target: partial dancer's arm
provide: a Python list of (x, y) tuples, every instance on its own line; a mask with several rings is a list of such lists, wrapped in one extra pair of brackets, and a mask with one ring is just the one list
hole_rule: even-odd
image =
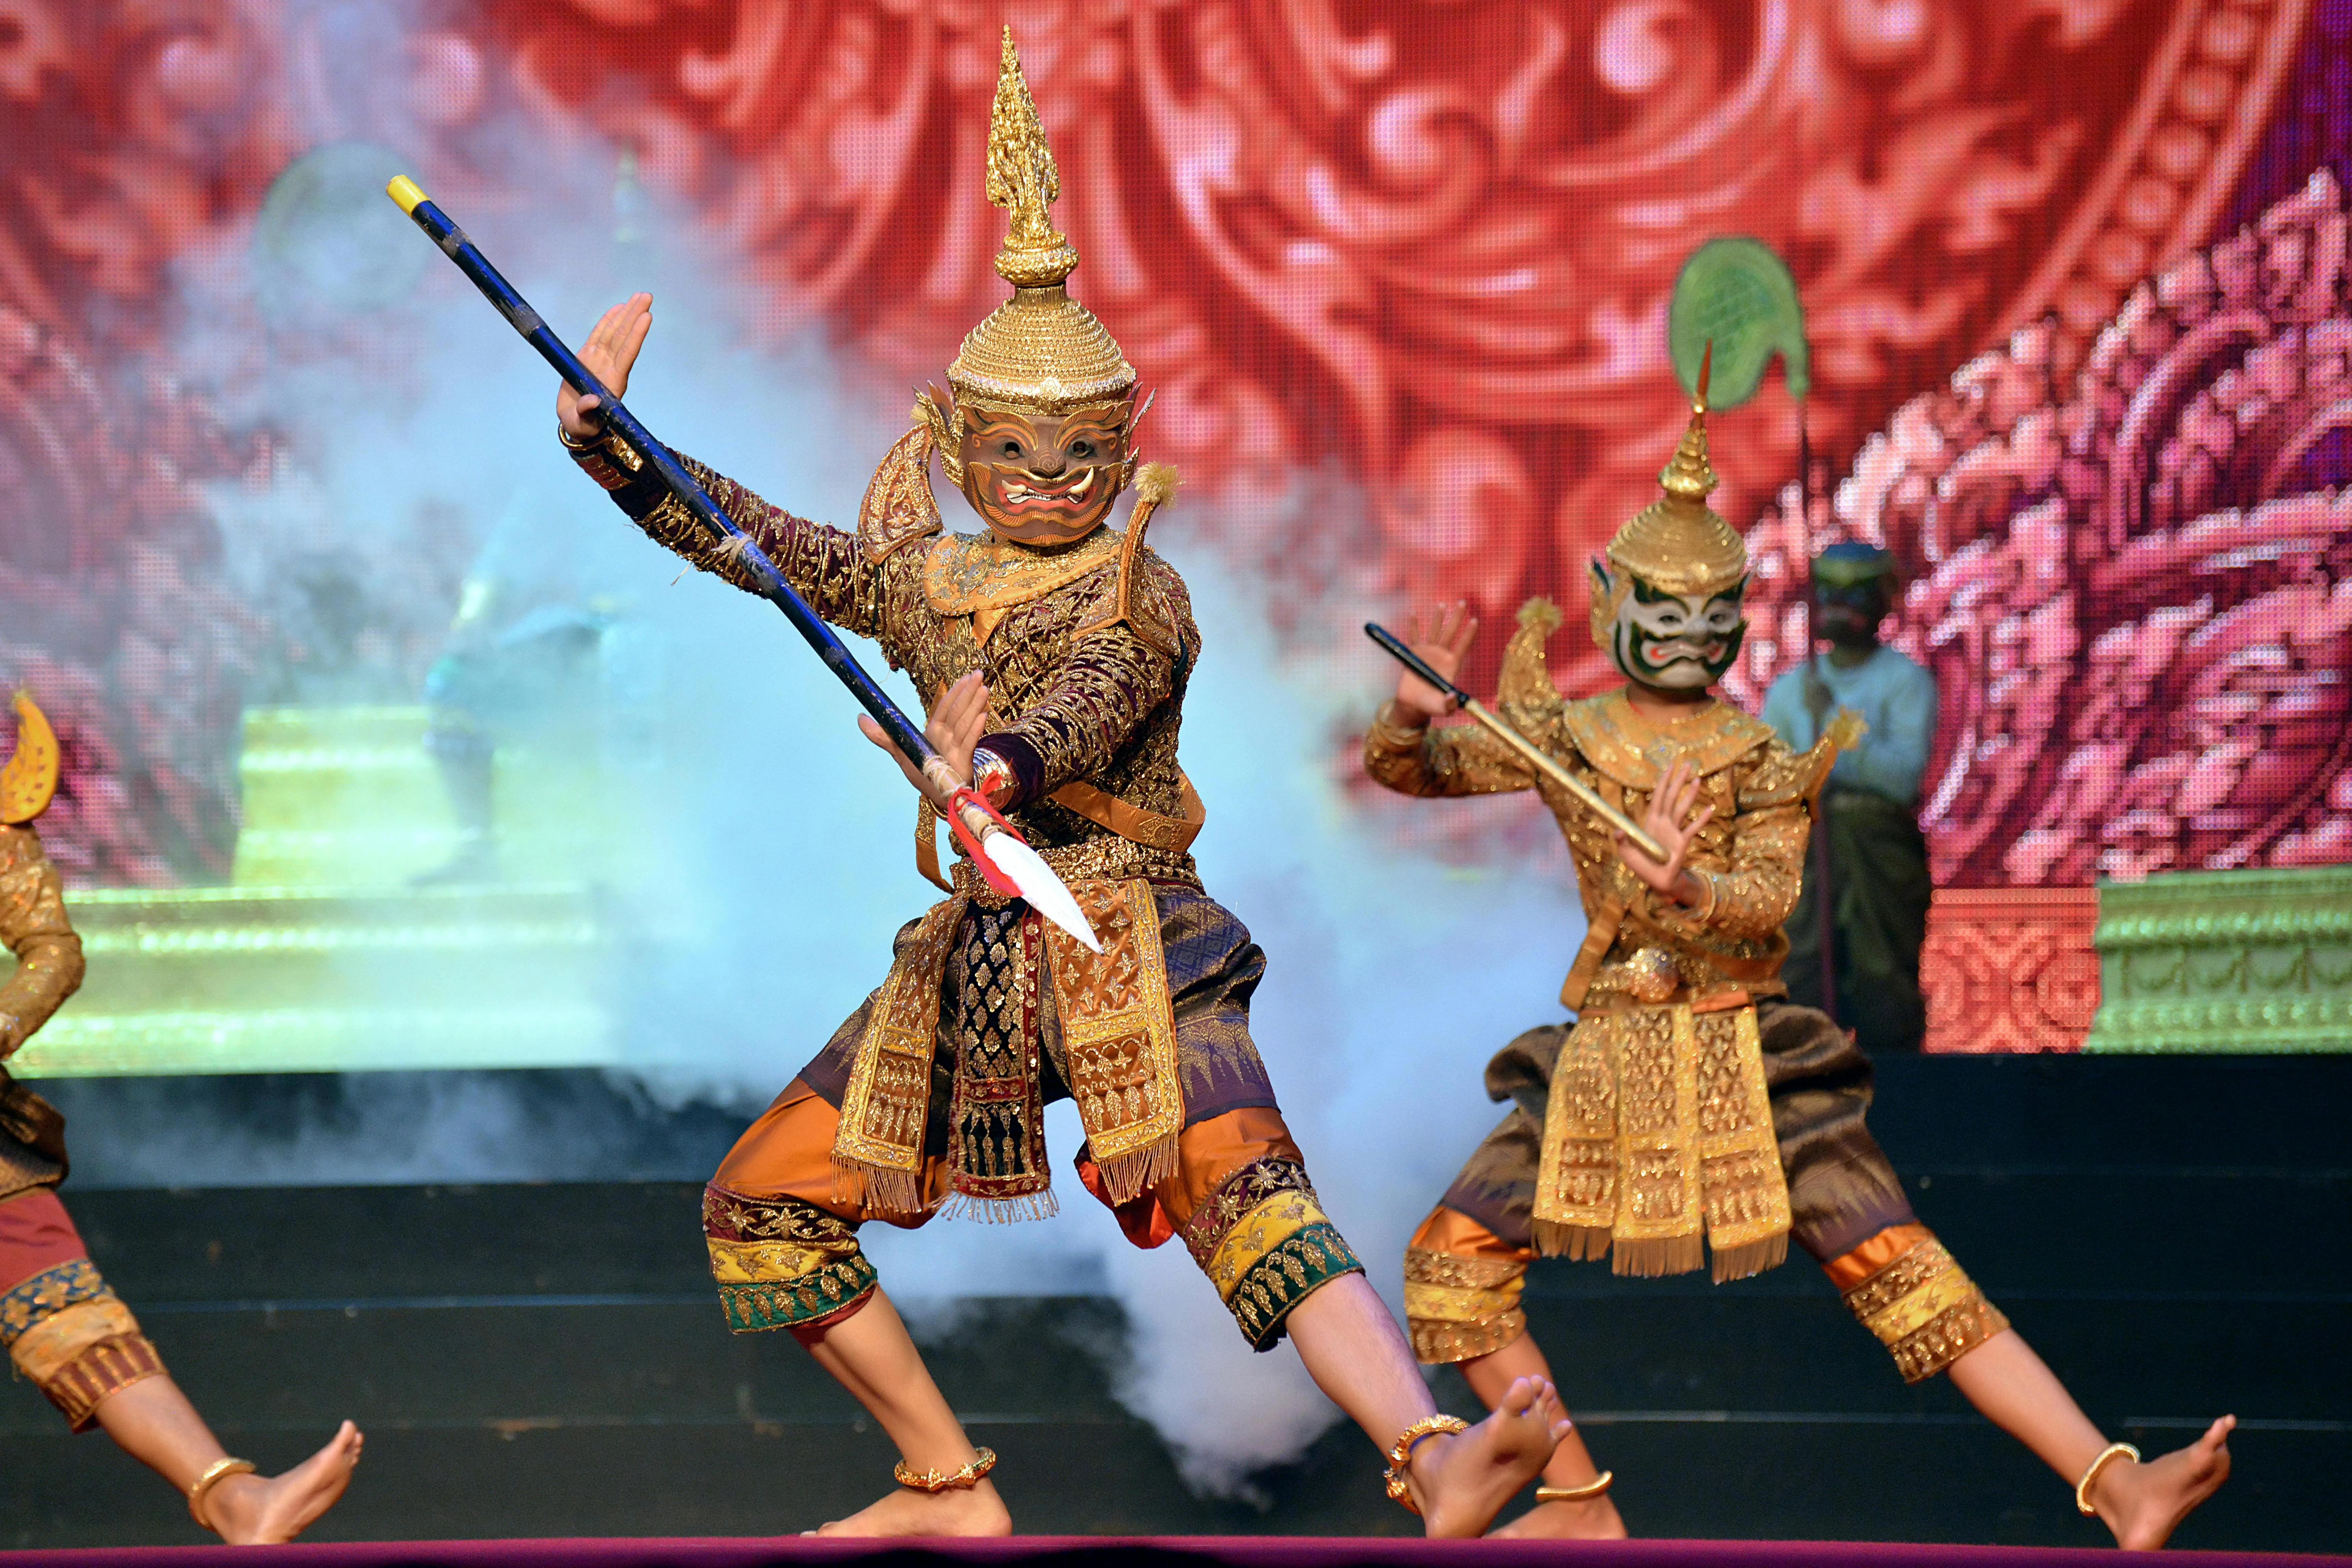
[(0, 941), (17, 960), (16, 970), (0, 987), (0, 1060), (11, 1055), (38, 1030), (79, 986), (85, 971), (81, 946), (64, 910), (61, 881), (30, 826), (0, 826)]
[[(1395, 699), (1382, 705), (1366, 736), (1364, 763), (1368, 775), (1389, 789), (1409, 795), (1436, 797), (1515, 792), (1535, 787), (1533, 768), (1515, 751), (1481, 727), (1432, 728), (1431, 720), (1453, 710), (1452, 700), (1408, 669), (1401, 672)], [(1454, 679), (1478, 629), (1478, 622), (1459, 601), (1431, 613), (1414, 612), (1408, 624), (1408, 641), (1413, 651), (1446, 679)]]
[[(868, 560), (853, 533), (796, 517), (681, 452), (679, 461), (721, 510), (770, 558), (781, 574), (825, 621), (860, 635), (880, 636), (885, 618), (884, 565)], [(599, 400), (559, 383), (558, 415), (562, 441), (576, 461), (650, 537), (690, 563), (749, 592), (762, 591), (741, 557), (710, 536), (663, 482), (597, 416)], [(580, 351), (580, 359), (620, 398), (651, 326), (651, 297), (641, 292), (606, 312)]]
[(980, 738), (979, 748), (1003, 765), (982, 784), (999, 810), (1013, 810), (1084, 778), (1124, 750), (1142, 721), (1173, 692), (1176, 661), (1120, 623), (1084, 636), (1049, 689), (1016, 720)]

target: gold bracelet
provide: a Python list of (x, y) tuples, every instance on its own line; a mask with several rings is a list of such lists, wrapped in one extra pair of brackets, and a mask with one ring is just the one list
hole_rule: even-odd
[(1412, 1448), (1422, 1440), (1439, 1434), (1458, 1435), (1469, 1430), (1469, 1424), (1459, 1417), (1444, 1415), (1435, 1415), (1417, 1422), (1405, 1429), (1389, 1451), (1384, 1480), (1388, 1495), (1417, 1516), (1423, 1511), (1411, 1496), (1406, 1475)]
[(894, 1479), (902, 1486), (932, 1495), (949, 1489), (971, 1489), (995, 1467), (999, 1457), (989, 1447), (976, 1446), (974, 1459), (955, 1471), (914, 1471), (902, 1458), (894, 1468)]
[(2089, 1499), (2090, 1489), (2105, 1467), (2119, 1457), (2127, 1458), (2136, 1463), (2141, 1460), (2141, 1451), (2129, 1443), (2118, 1442), (2110, 1445), (2095, 1458), (2084, 1474), (2075, 1489), (2075, 1500), (2079, 1513), (2086, 1517), (2095, 1517), (2097, 1510)]
[(1580, 1502), (1597, 1499), (1607, 1493), (1613, 1481), (1613, 1471), (1604, 1470), (1593, 1480), (1575, 1487), (1538, 1487), (1535, 1499), (1538, 1505), (1559, 1502)]
[(233, 1475), (255, 1473), (257, 1468), (253, 1462), (242, 1458), (224, 1458), (214, 1462), (188, 1487), (187, 1497), (190, 1514), (200, 1527), (217, 1534), (218, 1530), (208, 1518), (205, 1506), (209, 1494), (221, 1481)]

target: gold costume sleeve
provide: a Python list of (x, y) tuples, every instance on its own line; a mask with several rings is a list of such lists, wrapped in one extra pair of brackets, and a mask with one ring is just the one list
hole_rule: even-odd
[(1533, 771), (1519, 755), (1482, 728), (1474, 726), (1410, 727), (1397, 722), (1395, 702), (1383, 703), (1366, 735), (1363, 764), (1370, 777), (1386, 787), (1407, 795), (1435, 797), (1515, 792), (1534, 787)]
[(0, 1058), (5, 1058), (38, 1030), (80, 984), (85, 968), (79, 942), (63, 906), (61, 881), (31, 826), (0, 826), (0, 941), (18, 961), (15, 972), (0, 988)]
[(992, 735), (1012, 735), (1030, 744), (1040, 760), (1043, 772), (1033, 795), (1048, 795), (1068, 783), (1085, 779), (1126, 749), (1146, 719), (1172, 695), (1176, 661), (1120, 623), (1085, 635), (1043, 693)]
[(1792, 803), (1734, 816), (1729, 871), (1717, 874), (1716, 904), (1706, 922), (1712, 930), (1733, 936), (1761, 940), (1781, 928), (1799, 896), (1810, 824), (1806, 806)]
[[(705, 465), (680, 454), (679, 460), (722, 510), (774, 563), (782, 575), (824, 621), (861, 635), (882, 637), (891, 616), (891, 584), (901, 574), (891, 560), (872, 562), (852, 532), (794, 516)], [(759, 591), (740, 557), (716, 542), (675, 497), (666, 494), (638, 522), (647, 535), (693, 565), (751, 593)]]

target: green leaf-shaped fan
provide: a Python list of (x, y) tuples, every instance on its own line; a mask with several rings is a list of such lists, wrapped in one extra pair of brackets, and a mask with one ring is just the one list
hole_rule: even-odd
[(1668, 326), (1668, 353), (1685, 390), (1694, 392), (1702, 355), (1710, 341), (1714, 348), (1708, 402), (1715, 410), (1736, 408), (1753, 396), (1774, 353), (1781, 355), (1790, 395), (1801, 401), (1810, 387), (1810, 353), (1796, 282), (1787, 263), (1763, 242), (1746, 237), (1725, 237), (1707, 241), (1689, 256), (1677, 279), (1671, 301)]

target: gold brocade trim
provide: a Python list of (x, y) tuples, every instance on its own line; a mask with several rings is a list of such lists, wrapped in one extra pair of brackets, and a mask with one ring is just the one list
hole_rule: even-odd
[(1929, 1235), (1843, 1296), (1856, 1319), (1887, 1347), (1906, 1384), (1920, 1382), (1939, 1373), (1961, 1355), (2010, 1327), (2009, 1321), (1958, 1265), (1940, 1241)]
[(1650, 792), (1675, 759), (1685, 759), (1700, 777), (1716, 774), (1748, 752), (1771, 740), (1776, 732), (1760, 720), (1720, 700), (1673, 723), (1654, 724), (1634, 711), (1622, 688), (1566, 705), (1559, 720), (1570, 743), (1597, 770), (1627, 788)]
[(1441, 1251), (1409, 1247), (1404, 1258), (1404, 1301), (1409, 1336), (1417, 1360), (1425, 1364), (1446, 1364), (1493, 1352), (1516, 1341), (1526, 1332), (1526, 1316), (1519, 1304), (1526, 1264), (1517, 1259), (1459, 1257)]
[(932, 491), (929, 464), (934, 447), (933, 429), (920, 419), (919, 407), (917, 424), (891, 447), (877, 469), (861, 500), (856, 534), (868, 562), (880, 562), (911, 542), (942, 532), (942, 523)]
[(164, 1367), (152, 1343), (142, 1334), (133, 1331), (100, 1340), (85, 1347), (79, 1354), (40, 1384), (43, 1394), (64, 1416), (76, 1433), (87, 1430), (95, 1423), (97, 1407), (108, 1397), (139, 1381), (164, 1374)]
[(866, 1205), (880, 1212), (911, 1215), (922, 1212), (920, 1168), (945, 966), (967, 908), (965, 900), (954, 897), (929, 910), (884, 983), (858, 1047), (845, 1094), (833, 1153), (837, 1197), (851, 1177), (863, 1177)]
[[(1158, 848), (1108, 833), (1076, 844), (1057, 846), (1033, 846), (1050, 868), (1073, 889), (1087, 881), (1122, 881), (1142, 879), (1199, 889), (1202, 884), (1188, 855)], [(988, 886), (968, 857), (960, 852), (950, 870), (956, 894), (982, 908), (998, 908), (1010, 901), (1013, 896), (997, 893)]]
[(1588, 1014), (1579, 1020), (1555, 1063), (1543, 1133), (1533, 1211), (1536, 1245), (1546, 1254), (1593, 1259), (1613, 1252), (1612, 1270), (1620, 1274), (1653, 1276), (1696, 1269), (1710, 1247), (1717, 1282), (1756, 1274), (1784, 1261), (1791, 1215), (1763, 1074), (1760, 1042), (1752, 1005), (1697, 1014), (1687, 1004)]
[(1111, 563), (1118, 554), (1122, 535), (1104, 526), (1077, 545), (1049, 554), (986, 536), (947, 535), (930, 545), (923, 557), (922, 584), (927, 603), (935, 613), (946, 616), (972, 616), (975, 637), (983, 644), (1005, 613), (1076, 582)]
[(1227, 1231), (1204, 1271), (1223, 1300), (1230, 1302), (1236, 1289), (1254, 1268), (1292, 1235), (1325, 1217), (1310, 1194), (1294, 1190), (1276, 1194), (1257, 1205)]
[(36, 1383), (45, 1384), (91, 1345), (102, 1340), (140, 1331), (137, 1321), (125, 1304), (110, 1292), (47, 1316), (17, 1338), (9, 1348), (9, 1357), (19, 1372)]
[(1177, 1172), (1177, 1141), (1185, 1119), (1171, 999), (1153, 889), (1146, 880), (1080, 883), (1073, 890), (1104, 950), (1097, 956), (1056, 926), (1045, 937), (1070, 1087), (1111, 1204), (1122, 1204)]

